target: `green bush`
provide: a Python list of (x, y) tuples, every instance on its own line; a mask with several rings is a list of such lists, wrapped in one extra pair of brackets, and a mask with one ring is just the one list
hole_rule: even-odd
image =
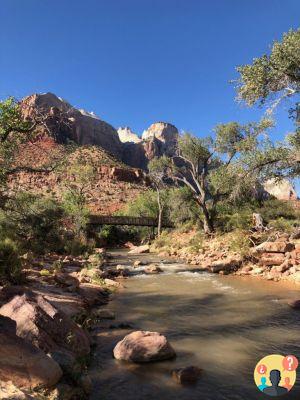
[(285, 201), (281, 201), (276, 199), (270, 199), (263, 202), (262, 206), (259, 210), (265, 222), (268, 223), (272, 220), (280, 219), (290, 220), (294, 220), (300, 217), (299, 212), (289, 203)]
[(193, 253), (197, 253), (201, 250), (203, 249), (203, 248), (205, 237), (202, 231), (199, 231), (190, 239), (189, 244), (189, 250)]
[(10, 222), (10, 231), (14, 233), (14, 237), (17, 237), (25, 250), (30, 250), (40, 254), (51, 251), (59, 252), (63, 251), (64, 237), (63, 221), (65, 216), (63, 208), (53, 199), (46, 197), (39, 197), (24, 193), (17, 196), (13, 203), (7, 216)]
[(230, 234), (229, 248), (230, 250), (239, 253), (242, 257), (247, 256), (250, 254), (251, 242), (250, 242), (248, 233), (242, 230), (238, 229), (237, 230)]
[(282, 231), (289, 233), (292, 233), (297, 225), (299, 226), (299, 220), (292, 220), (286, 219), (282, 217), (280, 217), (275, 220), (273, 220), (269, 221), (269, 227), (271, 227), (277, 230)]
[(0, 280), (7, 280), (13, 283), (18, 283), (21, 278), (21, 263), (18, 251), (17, 246), (12, 240), (8, 239), (0, 240)]

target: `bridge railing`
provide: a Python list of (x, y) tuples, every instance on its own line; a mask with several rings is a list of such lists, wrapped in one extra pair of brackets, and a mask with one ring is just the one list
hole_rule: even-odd
[[(159, 221), (155, 218), (147, 217), (121, 216), (114, 216), (94, 215), (90, 215), (89, 220), (89, 225), (120, 225), (139, 226), (143, 226), (156, 227)], [(165, 227), (174, 227), (169, 223), (163, 221), (162, 226)]]

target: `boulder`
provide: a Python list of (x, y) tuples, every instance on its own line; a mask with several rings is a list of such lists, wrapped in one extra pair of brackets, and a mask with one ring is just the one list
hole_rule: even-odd
[(300, 300), (292, 300), (288, 302), (288, 304), (290, 307), (295, 309), (296, 310), (300, 310)]
[(113, 280), (111, 279), (106, 278), (105, 280), (104, 278), (104, 283), (109, 287), (113, 287), (117, 288), (121, 287), (121, 283)]
[(39, 349), (27, 341), (22, 338), (17, 336), (15, 330), (15, 322), (6, 317), (0, 316), (0, 382), (10, 381), (18, 387), (32, 389), (38, 387), (50, 387), (56, 384), (62, 376), (62, 371), (58, 364)]
[(154, 264), (151, 264), (145, 268), (144, 271), (147, 274), (158, 274), (162, 272), (162, 269), (158, 266)]
[(281, 273), (283, 273), (287, 271), (292, 265), (290, 261), (289, 260), (285, 260), (282, 264), (277, 267), (276, 270)]
[(103, 305), (107, 303), (108, 299), (108, 295), (106, 291), (101, 287), (98, 285), (93, 284), (89, 283), (81, 283), (78, 290), (78, 293), (82, 298), (86, 306), (89, 308), (96, 305)]
[(233, 271), (237, 269), (241, 264), (241, 259), (238, 259), (228, 258), (221, 261), (213, 261), (211, 264), (210, 268), (211, 272), (215, 273), (219, 273), (221, 271), (227, 272), (228, 273)]
[(274, 265), (278, 266), (282, 264), (285, 260), (285, 255), (282, 253), (265, 253), (261, 256), (260, 260), (260, 264), (266, 266), (274, 266)]
[(59, 284), (68, 288), (68, 290), (70, 290), (75, 291), (79, 286), (79, 281), (76, 277), (72, 276), (67, 273), (57, 272), (54, 276), (55, 281)]
[(289, 301), (288, 304), (291, 308), (296, 309), (300, 309), (300, 300), (291, 300), (293, 301)]
[(254, 251), (258, 252), (277, 253), (283, 253), (292, 251), (295, 247), (293, 243), (286, 241), (277, 241), (275, 242), (264, 242), (254, 248)]
[(143, 265), (141, 260), (136, 260), (135, 262), (134, 260), (133, 267), (136, 268), (140, 266)]
[(150, 251), (150, 246), (148, 245), (141, 245), (143, 246), (139, 246), (134, 248), (127, 253), (129, 254), (138, 254), (149, 253)]
[(194, 366), (189, 366), (182, 368), (176, 369), (172, 371), (172, 376), (174, 380), (178, 383), (183, 384), (195, 383), (200, 377), (203, 370), (199, 368)]
[(82, 368), (80, 364), (76, 359), (72, 353), (65, 350), (57, 350), (55, 351), (49, 352), (48, 354), (61, 368), (64, 374), (72, 379), (73, 377), (73, 379), (79, 376), (81, 372)]
[(22, 338), (27, 340), (40, 349), (47, 353), (59, 349), (64, 349), (73, 353), (77, 356), (85, 356), (89, 354), (90, 350), (90, 344), (89, 339), (83, 329), (81, 328), (65, 314), (57, 309), (41, 296), (27, 293), (23, 295), (17, 295), (9, 302), (4, 305), (0, 308), (0, 314), (8, 317), (15, 321), (17, 326), (17, 335)]
[(136, 331), (125, 336), (123, 340), (117, 343), (114, 349), (113, 354), (116, 359), (138, 363), (143, 363), (155, 361), (160, 361), (174, 358), (176, 355), (175, 351), (167, 340), (166, 337), (157, 332), (141, 331)]

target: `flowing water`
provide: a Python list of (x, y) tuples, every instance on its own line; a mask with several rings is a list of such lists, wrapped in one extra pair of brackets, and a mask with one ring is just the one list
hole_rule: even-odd
[[(174, 360), (142, 365), (135, 365), (117, 361), (112, 358), (112, 347), (129, 332), (125, 330), (99, 328), (99, 348), (92, 367), (92, 376), (96, 387), (90, 399), (119, 400), (177, 399), (182, 400), (234, 400), (267, 399), (266, 395), (258, 391), (253, 380), (253, 371), (257, 362), (267, 354), (293, 354), (300, 358), (300, 311), (290, 309), (286, 304), (287, 300), (300, 296), (299, 289), (295, 286), (265, 281), (254, 278), (244, 278), (196, 272), (186, 265), (163, 265), (164, 273), (150, 276), (138, 275), (125, 280), (125, 289), (117, 293), (108, 307), (116, 312), (119, 321), (128, 321), (133, 324), (135, 330), (144, 330), (157, 331), (166, 335), (176, 351), (178, 357)], [(194, 365), (203, 368), (204, 372), (197, 384), (190, 386), (180, 386), (172, 380), (170, 373), (172, 369), (189, 365)], [(295, 387), (285, 398), (300, 399), (300, 383), (298, 379)]]

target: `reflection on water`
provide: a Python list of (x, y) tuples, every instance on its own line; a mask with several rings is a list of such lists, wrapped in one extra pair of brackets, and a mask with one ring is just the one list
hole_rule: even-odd
[[(136, 276), (125, 281), (126, 289), (115, 296), (108, 308), (114, 309), (120, 320), (131, 321), (136, 329), (158, 331), (166, 335), (177, 352), (177, 360), (145, 365), (132, 365), (118, 362), (111, 357), (111, 351), (115, 343), (128, 332), (111, 330), (107, 337), (115, 336), (115, 341), (106, 346), (104, 334), (103, 345), (108, 353), (104, 356), (101, 348), (93, 366), (93, 378), (96, 382), (95, 390), (90, 399), (117, 400), (173, 399), (188, 400), (242, 400), (266, 398), (256, 387), (253, 381), (253, 370), (259, 359), (268, 354), (294, 354), (300, 359), (300, 313), (289, 308), (286, 304), (286, 299), (299, 297), (297, 287), (277, 284), (256, 279), (221, 276), (198, 272), (174, 272), (174, 267), (164, 267), (165, 273), (154, 276)], [(195, 386), (183, 387), (172, 381), (170, 374), (171, 369), (194, 364), (204, 369), (203, 376)], [(286, 399), (300, 399), (300, 387), (298, 381), (292, 392), (287, 395)]]

